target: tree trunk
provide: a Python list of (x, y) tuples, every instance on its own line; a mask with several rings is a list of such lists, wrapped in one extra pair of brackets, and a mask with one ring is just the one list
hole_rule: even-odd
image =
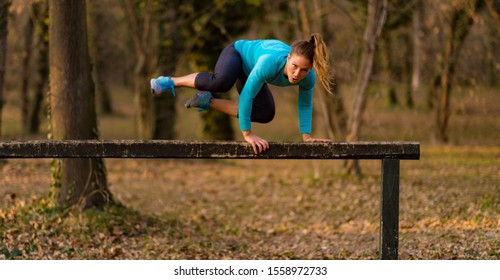
[(410, 34), (406, 33), (402, 34), (400, 39), (403, 43), (403, 45), (408, 47), (403, 48), (401, 62), (404, 63), (400, 66), (402, 67), (401, 72), (401, 79), (404, 86), (404, 103), (407, 108), (413, 108), (414, 104), (414, 99), (412, 93), (412, 80), (413, 70), (411, 65), (412, 63), (411, 47), (410, 49), (412, 39)]
[(324, 88), (318, 88), (318, 94), (320, 95), (321, 103), (320, 105), (326, 133), (330, 139), (334, 139), (339, 141), (345, 138), (347, 127), (347, 117), (342, 96), (338, 91), (338, 88), (336, 84), (331, 85), (332, 90), (332, 94), (328, 94)]
[[(330, 139), (336, 139), (338, 140), (345, 139), (347, 128), (347, 117), (342, 96), (338, 91), (338, 87), (335, 81), (331, 84), (332, 92), (331, 94), (327, 93), (325, 89), (321, 86), (316, 87), (320, 98), (321, 113), (326, 133)], [(326, 1), (314, 0), (312, 11), (314, 11), (312, 23), (313, 29), (321, 34), (326, 42), (331, 35), (326, 25), (326, 21), (323, 16), (327, 13), (321, 13), (327, 4)]]
[(476, 10), (482, 5), (484, 5), (483, 1), (471, 0), (461, 2), (455, 6), (451, 7), (450, 21), (445, 26), (445, 37), (443, 45), (443, 58), (439, 82), (439, 87), (437, 99), (436, 114), (436, 135), (438, 140), (446, 143), (449, 139), (448, 132), (448, 125), (451, 112), (450, 108), (451, 92), (452, 88), (451, 84), (454, 74), (456, 65), (461, 47), (470, 30), (474, 20), (473, 18)]
[[(94, 90), (91, 75), (89, 53), (88, 54), (85, 6), (85, 1), (49, 0), (49, 15), (50, 19), (49, 34), (50, 45), (49, 49), (50, 71), (50, 95), (51, 129), (52, 139), (58, 140), (75, 139), (97, 139), (97, 133)], [(76, 206), (82, 209), (92, 207), (101, 206), (112, 201), (111, 194), (108, 189), (104, 165), (102, 159), (64, 159), (55, 161), (52, 170), (52, 180), (51, 197), (56, 205), (65, 208), (71, 206)]]
[(441, 71), (439, 77), (439, 83), (435, 84), (439, 87), (436, 91), (437, 95), (436, 98), (437, 102), (436, 111), (436, 135), (438, 139), (443, 142), (448, 142), (447, 127), (448, 122), (449, 118), (449, 97), (451, 88), (450, 79), (450, 75), (454, 70), (454, 62), (450, 60), (452, 55), (453, 49), (453, 39), (452, 37), (453, 29), (451, 25), (446, 28), (447, 33), (443, 46), (443, 59)]
[(102, 78), (103, 69), (104, 65), (103, 61), (102, 48), (99, 35), (103, 32), (98, 32), (102, 29), (103, 15), (98, 11), (97, 1), (87, 1), (88, 5), (88, 15), (87, 13), (89, 32), (89, 50), (92, 61), (92, 75), (95, 86), (95, 94), (97, 98), (100, 109), (103, 114), (112, 114), (113, 112), (112, 101), (109, 89), (106, 82)]
[(392, 46), (391, 38), (391, 34), (384, 32), (381, 37), (379, 41), (379, 47), (376, 52), (377, 56), (377, 60), (374, 64), (376, 69), (380, 76), (380, 87), (385, 97), (387, 106), (392, 108), (398, 106), (398, 98), (396, 93), (395, 84), (396, 80), (393, 74), (393, 64), (390, 51)]
[(33, 45), (34, 27), (34, 23), (33, 21), (35, 17), (34, 6), (36, 4), (32, 4), (32, 5), (28, 7), (28, 10), (23, 20), (23, 48), (21, 56), (21, 73), (20, 80), (21, 90), (20, 94), (21, 98), (21, 124), (23, 132), (27, 132), (29, 123), (29, 90), (31, 69), (30, 64), (32, 53)]
[(124, 1), (126, 15), (131, 29), (131, 34), (134, 46), (136, 61), (134, 72), (134, 98), (136, 117), (136, 126), (137, 136), (142, 139), (151, 139), (153, 135), (152, 108), (152, 97), (150, 93), (150, 89), (149, 82), (152, 75), (152, 58), (151, 47), (152, 43), (151, 39), (152, 27), (152, 5), (151, 1), (147, 1), (144, 5), (143, 11), (136, 7), (133, 0)]
[[(498, 32), (494, 27), (489, 27), (486, 40), (486, 82), (489, 87), (498, 87), (500, 84), (500, 80), (499, 82), (497, 76), (498, 71), (496, 67), (497, 61), (495, 57), (495, 53), (499, 44), (500, 40), (497, 36)], [(498, 25), (500, 28), (500, 21)]]
[(37, 45), (37, 56), (36, 61), (37, 75), (34, 90), (34, 98), (32, 104), (30, 116), (29, 129), (29, 134), (37, 134), (39, 131), (42, 105), (44, 100), (45, 93), (47, 90), (49, 76), (48, 55), (48, 47), (49, 49), (48, 40), (48, 5), (46, 0), (33, 3), (34, 12), (36, 21), (35, 30)]
[(360, 129), (362, 124), (362, 116), (366, 103), (366, 92), (372, 72), (377, 40), (384, 24), (387, 10), (387, 0), (370, 0), (368, 4), (368, 15), (364, 35), (364, 44), (357, 82), (356, 97), (354, 104), (352, 115), (349, 121), (349, 130), (348, 141), (357, 141), (359, 138)]
[[(160, 17), (158, 32), (158, 57), (157, 74), (165, 76), (172, 75), (176, 70), (179, 59), (179, 55), (182, 51), (182, 42), (180, 30), (174, 26), (178, 25), (178, 12), (175, 5), (170, 2), (166, 2), (160, 4), (156, 12)], [(175, 131), (176, 113), (176, 99), (171, 96), (166, 95), (162, 95), (154, 98), (153, 111), (154, 126), (153, 139), (175, 139), (176, 135)]]
[(11, 1), (2, 0), (0, 3), (0, 139), (2, 135), (2, 111), (4, 102), (3, 95), (4, 82), (4, 78), (6, 63), (7, 40), (8, 26), (8, 18), (9, 8)]
[(412, 49), (413, 53), (412, 62), (411, 88), (411, 96), (419, 96), (421, 93), (422, 55), (422, 29), (423, 5), (422, 0), (415, 0), (415, 5), (412, 17)]
[[(311, 30), (311, 26), (310, 28), (308, 13), (306, 5), (307, 5), (305, 0), (301, 0), (297, 2), (298, 15), (298, 19), (300, 19), (300, 24), (302, 33), (300, 37), (304, 38), (304, 39), (308, 37), (312, 33)], [(316, 20), (320, 20), (318, 19), (316, 18)]]
[[(362, 123), (362, 117), (366, 103), (366, 92), (372, 72), (377, 40), (382, 30), (385, 21), (387, 10), (387, 0), (370, 0), (368, 3), (368, 11), (367, 18), (363, 40), (364, 42), (362, 54), (361, 63), (358, 74), (357, 81), (356, 97), (352, 113), (349, 122), (349, 133), (347, 137), (347, 141), (358, 141)], [(358, 161), (354, 160), (348, 163), (348, 171), (354, 171), (357, 175), (361, 174), (361, 170)]]
[(488, 26), (485, 40), (486, 50), (486, 82), (489, 87), (498, 87), (500, 84), (498, 77), (498, 60), (496, 57), (497, 50), (499, 43), (498, 33), (500, 30), (500, 0), (487, 0), (487, 5), (489, 13), (491, 16), (491, 20), (486, 21), (486, 25)]
[[(209, 111), (204, 113), (203, 114), (203, 130), (204, 138), (208, 140), (234, 140), (234, 130), (231, 124), (231, 116), (219, 112), (213, 111)], [(230, 99), (229, 93), (218, 93), (216, 98)]]

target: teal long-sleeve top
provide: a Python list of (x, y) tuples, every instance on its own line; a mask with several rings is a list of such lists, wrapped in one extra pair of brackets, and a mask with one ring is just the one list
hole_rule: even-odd
[(284, 73), (284, 69), (287, 59), (287, 57), (291, 50), (290, 46), (278, 40), (240, 40), (235, 42), (234, 46), (241, 56), (243, 63), (243, 71), (248, 77), (246, 82), (240, 94), (238, 113), (240, 128), (242, 130), (251, 130), (251, 115), (253, 100), (265, 83), (277, 86), (299, 86), (298, 107), (299, 126), (301, 134), (311, 134), (312, 128), (312, 95), (315, 83), (315, 71), (312, 69), (305, 78), (295, 84), (290, 83)]

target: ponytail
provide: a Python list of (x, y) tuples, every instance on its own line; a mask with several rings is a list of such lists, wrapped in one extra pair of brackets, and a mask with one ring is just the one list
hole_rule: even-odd
[(294, 42), (292, 45), (292, 49), (291, 53), (300, 55), (304, 56), (309, 59), (312, 63), (315, 70), (323, 86), (327, 92), (331, 94), (332, 90), (331, 86), (333, 79), (330, 69), (328, 52), (326, 46), (326, 45), (322, 39), (321, 35), (317, 33), (313, 33), (309, 41), (303, 40)]

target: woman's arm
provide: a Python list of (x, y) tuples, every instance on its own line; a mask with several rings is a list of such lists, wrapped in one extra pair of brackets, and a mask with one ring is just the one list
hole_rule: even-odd
[(313, 101), (313, 92), (315, 84), (315, 75), (314, 70), (311, 70), (309, 74), (303, 80), (299, 82), (298, 106), (299, 128), (301, 134), (311, 134), (312, 128), (312, 123)]
[(271, 64), (276, 60), (269, 56), (261, 56), (254, 68), (250, 73), (244, 86), (240, 94), (238, 113), (240, 127), (245, 141), (251, 144), (255, 154), (261, 153), (269, 148), (269, 143), (262, 138), (252, 133), (251, 126), (251, 115), (253, 104), (253, 100), (261, 89), (269, 75), (273, 74)]

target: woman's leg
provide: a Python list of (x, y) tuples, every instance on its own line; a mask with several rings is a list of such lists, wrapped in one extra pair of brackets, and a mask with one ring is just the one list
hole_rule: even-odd
[(196, 89), (203, 91), (208, 91), (212, 93), (225, 92), (229, 91), (234, 85), (240, 75), (243, 71), (243, 63), (240, 55), (234, 47), (234, 43), (226, 46), (219, 56), (213, 73), (201, 72), (197, 74), (194, 80), (194, 85)]
[[(275, 113), (275, 106), (274, 99), (272, 93), (266, 83), (261, 89), (255, 98), (252, 106), (252, 110), (251, 121), (256, 122), (263, 123), (267, 123), (273, 120)], [(219, 99), (211, 99), (210, 109), (218, 111), (229, 115), (234, 117), (238, 117), (238, 102), (233, 100)], [(245, 77), (241, 77), (243, 78), (237, 80), (236, 86), (240, 93), (244, 85)]]
[(238, 113), (238, 102), (233, 100), (221, 99), (217, 99), (215, 98), (211, 100), (210, 109), (213, 110), (226, 114), (233, 117), (237, 117)]
[(194, 82), (198, 73), (193, 73), (184, 76), (178, 77), (171, 77), (171, 78), (174, 83), (175, 87), (184, 87), (195, 88), (195, 84)]
[[(232, 44), (226, 47), (221, 53), (215, 66), (214, 73), (209, 73), (203, 72), (195, 73), (181, 77), (176, 78), (172, 78), (176, 86), (186, 86), (195, 88), (201, 91), (208, 91), (212, 93), (223, 92), (229, 91), (234, 85), (236, 81), (243, 71), (241, 57)], [(210, 109), (224, 113), (234, 117), (237, 117), (238, 107), (238, 101), (214, 98), (210, 100)]]
[[(264, 84), (259, 92), (253, 100), (251, 116), (251, 121), (261, 123), (267, 123), (271, 122), (274, 118), (275, 114), (275, 106), (274, 99), (272, 93), (267, 84)], [(241, 93), (247, 78), (242, 74), (236, 83), (236, 87), (239, 93)]]
[(224, 92), (229, 91), (235, 83), (242, 70), (242, 59), (232, 43), (226, 47), (224, 49), (220, 54), (214, 69), (214, 73), (202, 72), (192, 73), (184, 76), (176, 77), (171, 77), (175, 87), (188, 87), (197, 89), (201, 91), (210, 91), (211, 93)]

